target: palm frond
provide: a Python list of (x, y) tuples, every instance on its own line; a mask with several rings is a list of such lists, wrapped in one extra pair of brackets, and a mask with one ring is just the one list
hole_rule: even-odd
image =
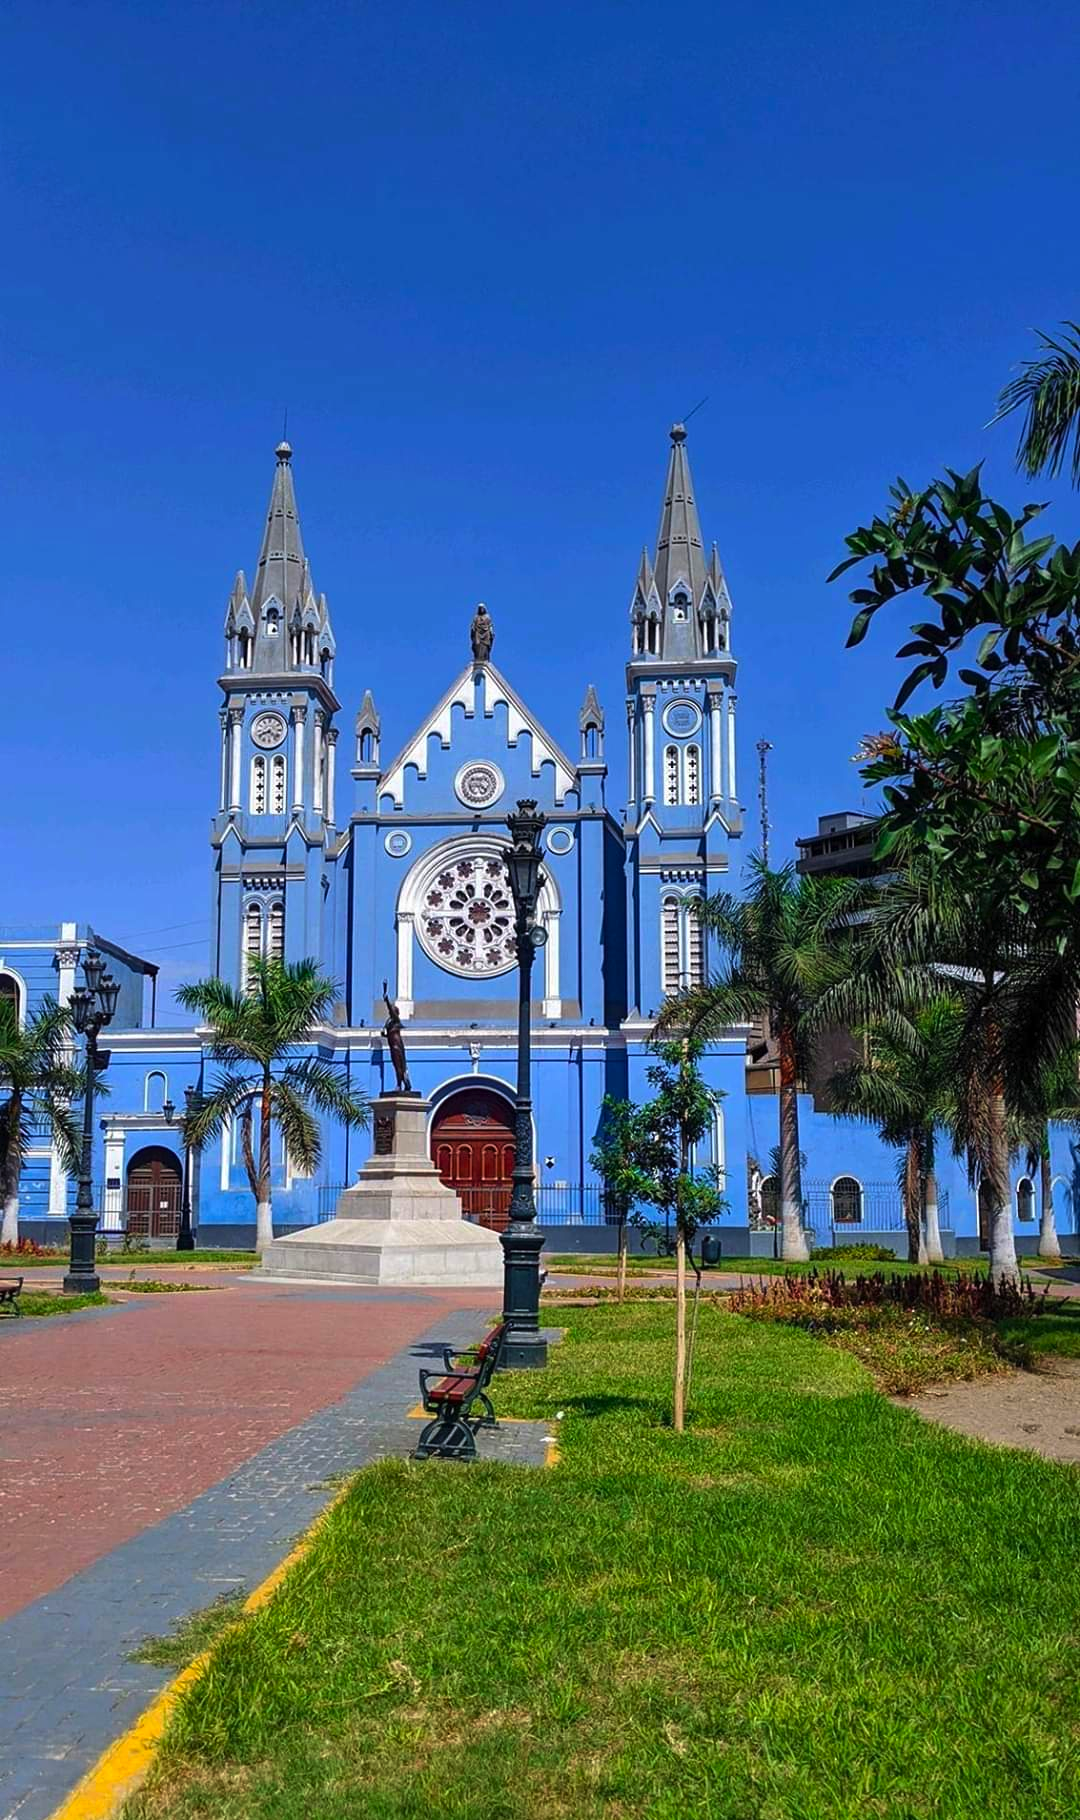
[(280, 1078), (292, 1093), (311, 1103), (321, 1115), (338, 1119), (342, 1123), (355, 1128), (367, 1126), (370, 1115), (367, 1099), (360, 1091), (344, 1084), (339, 1071), (315, 1058), (306, 1058), (288, 1065)]
[(1080, 326), (1068, 320), (1057, 338), (1038, 331), (1040, 354), (1023, 362), (1019, 374), (1004, 387), (999, 397), (997, 413), (991, 422), (996, 423), (1018, 410), (1025, 414), (1016, 454), (1017, 466), (1031, 478), (1045, 473), (1052, 477), (1061, 471), (1072, 441), (1071, 478), (1074, 486), (1080, 486)]
[(318, 1170), (322, 1152), (319, 1126), (300, 1093), (294, 1089), (286, 1077), (275, 1079), (272, 1088), (272, 1106), (290, 1162), (296, 1172), (311, 1176)]

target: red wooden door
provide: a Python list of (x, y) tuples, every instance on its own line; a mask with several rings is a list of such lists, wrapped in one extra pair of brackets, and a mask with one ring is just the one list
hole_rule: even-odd
[(514, 1154), (513, 1109), (501, 1095), (479, 1087), (456, 1094), (438, 1109), (432, 1128), (432, 1156), (443, 1182), (458, 1193), (464, 1211), (482, 1224), (500, 1230), (506, 1226), (511, 1189)]
[(178, 1231), (181, 1190), (180, 1166), (170, 1152), (138, 1153), (127, 1171), (127, 1224), (129, 1233), (134, 1237), (175, 1237)]

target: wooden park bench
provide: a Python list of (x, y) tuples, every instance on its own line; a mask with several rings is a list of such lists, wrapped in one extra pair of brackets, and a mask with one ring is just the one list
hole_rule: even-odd
[(506, 1332), (505, 1322), (498, 1322), (476, 1348), (457, 1352), (445, 1348), (442, 1371), (420, 1369), (419, 1380), (423, 1410), (434, 1418), (422, 1430), (414, 1455), (418, 1459), (436, 1457), (469, 1461), (477, 1457), (475, 1435), (480, 1428), (497, 1426), (494, 1410), (486, 1391), (499, 1360)]
[(23, 1288), (24, 1278), (20, 1276), (16, 1278), (0, 1279), (0, 1312), (6, 1316), (21, 1316), (22, 1312), (18, 1299)]

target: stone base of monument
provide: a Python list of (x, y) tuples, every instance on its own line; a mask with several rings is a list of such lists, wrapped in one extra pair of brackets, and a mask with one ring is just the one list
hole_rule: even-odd
[(427, 1102), (417, 1094), (380, 1095), (373, 1103), (374, 1150), (355, 1183), (341, 1194), (332, 1220), (274, 1240), (262, 1255), (260, 1273), (278, 1279), (350, 1284), (496, 1288), (503, 1283), (503, 1251), (497, 1233), (465, 1220), (457, 1195), (443, 1184), (427, 1151)]

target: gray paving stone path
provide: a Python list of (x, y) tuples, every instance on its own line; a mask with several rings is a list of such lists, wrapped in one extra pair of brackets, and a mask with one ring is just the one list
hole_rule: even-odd
[[(167, 1634), (178, 1621), (225, 1593), (258, 1585), (335, 1494), (334, 1477), (386, 1456), (404, 1456), (413, 1448), (420, 1425), (406, 1413), (417, 1403), (417, 1366), (440, 1357), (442, 1346), (469, 1344), (491, 1312), (457, 1310), (443, 1314), (421, 1338), (365, 1377), (352, 1391), (281, 1436), (188, 1506), (124, 1543), (57, 1589), (0, 1624), (0, 1820), (46, 1820), (106, 1747), (126, 1729), (175, 1671), (129, 1661), (130, 1652), (145, 1638)], [(542, 1466), (546, 1448), (544, 1423), (512, 1423), (482, 1435), (482, 1456)]]

